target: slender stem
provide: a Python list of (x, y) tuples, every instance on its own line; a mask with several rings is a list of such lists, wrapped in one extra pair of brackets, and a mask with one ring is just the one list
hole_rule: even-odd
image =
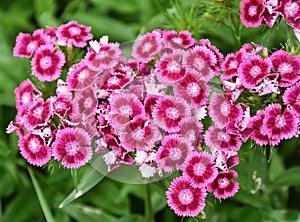
[(75, 191), (78, 192), (78, 188), (77, 184), (78, 186), (77, 174), (77, 170), (73, 168), (71, 168), (71, 173), (73, 181), (74, 187), (75, 187)]
[(0, 221), (2, 221), (2, 206), (1, 195), (0, 198)]
[(144, 211), (145, 209), (145, 218), (146, 222), (152, 222), (152, 216), (151, 201), (151, 196), (149, 184), (145, 184), (145, 188), (146, 194), (145, 204), (144, 207), (145, 205)]

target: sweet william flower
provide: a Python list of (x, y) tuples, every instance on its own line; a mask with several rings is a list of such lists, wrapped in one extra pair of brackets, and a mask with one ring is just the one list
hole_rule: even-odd
[(178, 177), (173, 180), (169, 189), (166, 193), (166, 195), (168, 199), (168, 204), (171, 209), (179, 216), (196, 216), (203, 210), (205, 206), (205, 202), (206, 192), (204, 188), (195, 188), (191, 186), (189, 181), (183, 177)]
[(56, 160), (62, 160), (62, 165), (67, 168), (78, 168), (84, 165), (91, 159), (92, 153), (91, 146), (90, 148), (91, 143), (91, 139), (87, 132), (80, 128), (65, 128), (57, 131), (56, 135), (56, 139), (52, 145), (52, 154)]
[(46, 81), (50, 82), (55, 80), (59, 78), (61, 74), (61, 69), (65, 63), (65, 56), (62, 52), (55, 49), (52, 45), (48, 44), (49, 45), (43, 45), (38, 48), (31, 62), (32, 68), (32, 73), (41, 81)]
[(299, 82), (294, 85), (293, 86), (286, 89), (283, 95), (283, 101), (285, 105), (291, 105), (291, 108), (295, 115), (296, 114), (299, 118), (300, 116), (300, 84)]
[(245, 0), (241, 2), (243, 3), (242, 4), (240, 9), (241, 13), (240, 18), (243, 23), (246, 27), (256, 27), (262, 24), (263, 17), (262, 15), (265, 9), (264, 2), (263, 0)]

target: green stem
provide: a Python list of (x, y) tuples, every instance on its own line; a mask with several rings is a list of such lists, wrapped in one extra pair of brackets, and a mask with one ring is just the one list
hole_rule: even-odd
[(151, 196), (149, 184), (145, 184), (146, 197), (145, 202), (144, 208), (145, 212), (145, 221), (148, 222), (152, 222), (152, 216), (151, 201)]
[(78, 191), (78, 183), (77, 174), (77, 170), (73, 168), (71, 168), (71, 173), (73, 181), (73, 183), (75, 188), (76, 194)]
[(2, 206), (1, 195), (0, 198), (0, 221), (2, 221)]

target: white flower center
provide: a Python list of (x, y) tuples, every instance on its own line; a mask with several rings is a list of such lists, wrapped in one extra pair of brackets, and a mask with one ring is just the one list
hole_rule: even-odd
[(67, 143), (66, 146), (66, 151), (68, 155), (72, 155), (72, 156), (76, 154), (77, 154), (80, 149), (80, 147), (78, 143), (74, 141)]
[(190, 83), (187, 85), (187, 91), (188, 95), (190, 95), (192, 97), (197, 97), (200, 93), (200, 88), (198, 84), (194, 82)]
[(42, 69), (47, 69), (52, 66), (52, 61), (51, 57), (47, 56), (44, 56), (40, 61), (40, 65)]
[(180, 65), (175, 61), (173, 61), (169, 63), (168, 62), (167, 69), (169, 72), (179, 72), (180, 70)]
[(72, 35), (77, 35), (81, 33), (81, 32), (80, 28), (74, 27), (70, 27), (69, 30)]
[(250, 71), (251, 75), (254, 75), (255, 76), (261, 73), (261, 68), (258, 66), (253, 66)]
[(179, 111), (174, 107), (170, 107), (166, 109), (165, 112), (167, 118), (172, 119), (178, 119), (180, 115), (179, 116)]
[(252, 6), (250, 7), (248, 12), (250, 16), (255, 16), (257, 13), (257, 6)]

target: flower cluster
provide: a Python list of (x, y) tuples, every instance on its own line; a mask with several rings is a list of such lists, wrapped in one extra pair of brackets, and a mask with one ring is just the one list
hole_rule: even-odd
[(294, 28), (294, 32), (300, 42), (300, 5), (299, 1), (285, 0), (243, 0), (241, 8), (241, 17), (240, 15), (241, 20), (246, 27), (256, 27), (265, 24), (270, 27), (272, 27), (278, 18), (283, 17), (288, 25)]
[[(55, 91), (49, 96), (44, 93), (42, 87), (35, 86), (30, 80), (26, 80), (15, 90), (17, 111), (16, 122), (11, 122), (6, 132), (16, 131), (20, 138), (19, 145), (21, 154), (30, 164), (41, 166), (49, 162), (52, 157), (67, 168), (77, 168), (83, 166), (95, 155), (101, 155), (110, 172), (124, 164), (137, 166), (142, 178), (162, 177), (166, 173), (180, 171), (180, 176), (174, 179), (166, 193), (169, 207), (179, 216), (196, 216), (204, 209), (206, 196), (209, 191), (217, 198), (225, 199), (232, 196), (238, 191), (237, 172), (231, 169), (239, 163), (238, 152), (243, 142), (250, 138), (260, 145), (277, 145), (281, 140), (291, 138), (298, 135), (298, 124), (300, 116), (300, 58), (280, 49), (268, 57), (266, 48), (255, 44), (246, 44), (238, 51), (225, 56), (207, 39), (195, 40), (187, 30), (181, 32), (156, 30), (139, 37), (133, 46), (131, 58), (126, 58), (118, 43), (110, 42), (105, 35), (98, 41), (93, 39), (89, 28), (72, 21), (57, 28), (49, 28), (35, 31), (33, 35), (21, 33), (17, 38), (14, 55), (24, 58), (31, 58), (32, 74), (42, 82), (47, 81), (54, 85)], [(84, 56), (79, 63), (65, 64), (69, 60), (70, 52), (76, 48), (84, 48), (91, 40)], [(202, 119), (211, 119), (211, 126), (205, 126)], [(67, 77), (61, 75), (62, 69), (66, 69)], [(216, 93), (223, 89), (225, 93)]]

